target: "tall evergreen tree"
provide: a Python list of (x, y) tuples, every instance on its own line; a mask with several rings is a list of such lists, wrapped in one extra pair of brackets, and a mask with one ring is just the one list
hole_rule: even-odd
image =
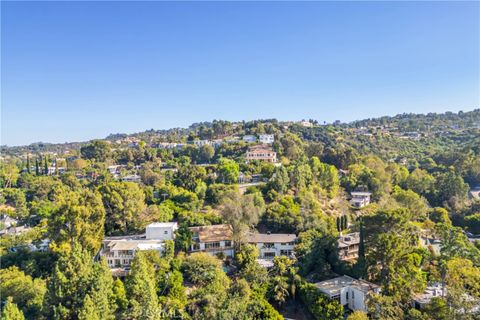
[(111, 272), (108, 268), (104, 260), (94, 264), (92, 272), (92, 276), (91, 293), (87, 296), (91, 297), (98, 319), (107, 320), (113, 320), (116, 308), (115, 299), (113, 291), (113, 280)]
[(22, 312), (18, 307), (13, 301), (12, 297), (8, 297), (6, 302), (2, 310), (0, 320), (24, 320), (25, 318)]
[(30, 175), (31, 172), (30, 165), (30, 158), (28, 153), (27, 156), (27, 171)]
[(115, 309), (113, 291), (113, 280), (109, 271), (104, 262), (94, 264), (92, 255), (78, 244), (74, 244), (71, 250), (60, 253), (60, 257), (56, 263), (51, 277), (48, 282), (48, 292), (45, 301), (46, 318), (51, 319), (114, 319), (114, 313)]
[(87, 294), (85, 297), (82, 309), (79, 311), (78, 318), (80, 320), (102, 320), (102, 318), (98, 315), (96, 307), (97, 307), (94, 302), (90, 297), (91, 296)]
[(366, 276), (366, 260), (365, 253), (364, 232), (363, 221), (364, 220), (360, 219), (360, 229), (359, 242), (358, 257), (357, 261), (355, 265), (355, 272), (357, 277), (360, 278), (365, 278)]
[(159, 319), (159, 303), (157, 293), (157, 289), (155, 277), (155, 270), (153, 265), (149, 260), (145, 252), (138, 252), (132, 263), (130, 272), (126, 280), (127, 297), (129, 298), (130, 308), (129, 315), (135, 319)]
[(48, 175), (49, 172), (48, 167), (48, 161), (47, 157), (45, 157), (44, 162), (44, 174), (47, 175)]
[(38, 156), (35, 160), (35, 173), (37, 176), (41, 174), (40, 173), (39, 163)]
[(80, 245), (76, 244), (70, 252), (61, 253), (59, 258), (55, 265), (52, 275), (48, 283), (48, 290), (45, 302), (46, 302), (45, 309), (47, 318), (52, 319), (72, 319), (77, 317), (79, 311), (83, 309), (83, 304), (91, 282), (91, 272), (93, 265), (93, 261), (92, 257), (86, 250), (82, 249)]

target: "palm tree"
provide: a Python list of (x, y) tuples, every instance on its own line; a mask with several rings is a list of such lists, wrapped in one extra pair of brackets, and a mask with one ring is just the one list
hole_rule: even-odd
[(278, 305), (278, 306), (282, 305), (286, 300), (289, 295), (289, 286), (287, 280), (287, 278), (282, 276), (277, 276), (273, 279), (272, 294), (273, 299)]

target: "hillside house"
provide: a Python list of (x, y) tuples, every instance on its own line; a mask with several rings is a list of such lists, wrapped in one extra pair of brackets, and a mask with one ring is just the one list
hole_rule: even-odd
[(146, 239), (164, 240), (173, 240), (175, 237), (175, 232), (178, 228), (178, 226), (177, 222), (166, 222), (162, 223), (152, 223), (146, 226)]
[(206, 252), (212, 255), (222, 254), (227, 257), (233, 257), (234, 253), (233, 242), (233, 231), (231, 226), (226, 224), (222, 224), (218, 225), (205, 226), (191, 227), (189, 228), (192, 233), (192, 243), (190, 247), (190, 252)]
[(354, 260), (358, 258), (358, 252), (360, 241), (360, 232), (355, 232), (344, 235), (341, 235), (338, 240), (338, 251), (339, 259), (345, 261), (349, 261)]
[(128, 269), (135, 256), (138, 251), (149, 250), (155, 250), (160, 254), (165, 251), (165, 240), (174, 240), (175, 236), (175, 232), (178, 228), (177, 222), (169, 222), (167, 223), (153, 223), (147, 226), (145, 235), (120, 236), (112, 237), (105, 237), (102, 243), (102, 247), (99, 255), (106, 259), (109, 268), (119, 268)]
[(276, 152), (275, 152), (269, 148), (268, 148), (261, 146), (259, 147), (249, 148), (246, 154), (246, 162), (248, 163), (255, 160), (260, 161), (275, 163), (277, 162)]
[(283, 234), (261, 233), (249, 233), (247, 236), (247, 242), (254, 245), (258, 248), (259, 252), (259, 259), (272, 259), (278, 256), (294, 257), (294, 248), (297, 238), (296, 234)]
[(331, 299), (336, 299), (344, 306), (353, 311), (359, 310), (367, 312), (367, 300), (369, 295), (373, 293), (380, 293), (380, 286), (377, 285), (364, 280), (359, 280), (345, 275), (343, 276), (320, 282), (314, 284), (317, 288)]
[(260, 134), (259, 137), (259, 142), (263, 144), (272, 144), (274, 141), (274, 135), (272, 134)]
[(370, 204), (371, 193), (370, 192), (366, 192), (354, 191), (356, 192), (351, 192), (352, 200), (351, 198), (350, 202), (353, 207), (359, 208), (362, 208)]
[(242, 137), (242, 139), (243, 141), (248, 143), (252, 143), (257, 141), (257, 137), (253, 135), (246, 135)]

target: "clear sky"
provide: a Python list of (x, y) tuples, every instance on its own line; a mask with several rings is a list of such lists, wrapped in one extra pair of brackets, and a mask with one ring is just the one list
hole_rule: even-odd
[(291, 120), (310, 118), (328, 122), (338, 119), (344, 121), (408, 112), (434, 112), (471, 110), (479, 106), (480, 2), (97, 2), (1, 2), (2, 144), (17, 145), (40, 141), (49, 142), (81, 141), (104, 137), (110, 133), (132, 133), (152, 128), (163, 129), (216, 119), (245, 120), (272, 118)]

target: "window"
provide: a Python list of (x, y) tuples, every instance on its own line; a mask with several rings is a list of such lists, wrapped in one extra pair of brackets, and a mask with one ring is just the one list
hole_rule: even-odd
[(227, 240), (226, 242), (225, 240), (225, 247), (231, 247), (231, 241)]
[(348, 304), (349, 293), (347, 290), (346, 295), (346, 300)]
[(266, 252), (265, 254), (264, 252), (264, 257), (267, 258), (274, 258), (276, 256), (275, 252)]
[(206, 249), (211, 249), (218, 248), (220, 247), (220, 243), (218, 242), (213, 242), (211, 243), (206, 243), (205, 246)]
[(168, 230), (164, 231), (164, 234), (167, 235), (168, 234)]
[(267, 248), (273, 248), (274, 247), (274, 243), (264, 243), (264, 247)]

